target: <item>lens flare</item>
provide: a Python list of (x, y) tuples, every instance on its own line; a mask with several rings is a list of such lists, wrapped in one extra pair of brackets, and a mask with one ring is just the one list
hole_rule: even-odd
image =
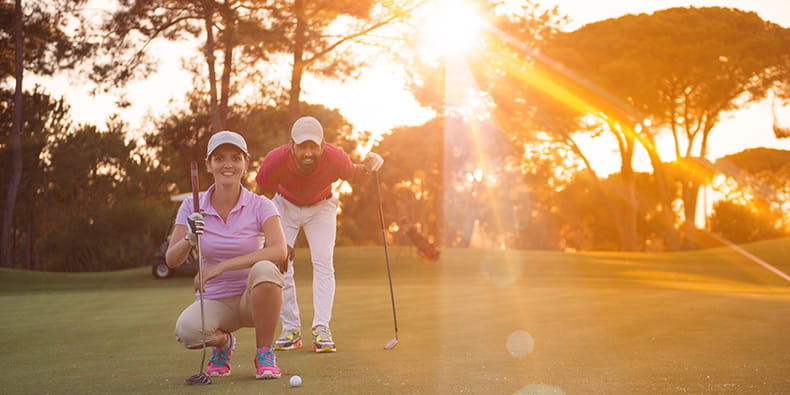
[(559, 387), (542, 384), (530, 384), (513, 393), (515, 395), (565, 395), (565, 392)]
[(510, 334), (508, 337), (506, 346), (509, 353), (516, 358), (522, 358), (530, 354), (534, 348), (534, 339), (527, 331), (519, 330)]

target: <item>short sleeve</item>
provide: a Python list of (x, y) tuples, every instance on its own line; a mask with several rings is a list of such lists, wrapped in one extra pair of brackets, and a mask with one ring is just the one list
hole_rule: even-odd
[(189, 197), (182, 202), (180, 207), (177, 213), (176, 218), (174, 223), (177, 225), (182, 225), (187, 226), (187, 220), (188, 216), (192, 213), (193, 201), (193, 197)]

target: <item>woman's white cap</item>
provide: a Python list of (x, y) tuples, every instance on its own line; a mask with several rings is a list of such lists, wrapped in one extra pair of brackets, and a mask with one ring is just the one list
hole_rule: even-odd
[(230, 131), (221, 131), (213, 134), (208, 143), (206, 160), (208, 159), (214, 150), (221, 145), (226, 144), (230, 144), (235, 146), (241, 150), (247, 155), (249, 155), (245, 139), (238, 133)]

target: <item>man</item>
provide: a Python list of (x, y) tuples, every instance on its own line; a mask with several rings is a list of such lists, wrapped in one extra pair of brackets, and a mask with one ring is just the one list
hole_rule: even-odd
[[(312, 325), (313, 350), (317, 352), (335, 352), (336, 348), (329, 326), (333, 304), (335, 289), (333, 254), (336, 236), (336, 222), (338, 198), (332, 194), (331, 184), (339, 179), (350, 181), (363, 171), (370, 172), (378, 171), (384, 163), (381, 156), (371, 152), (367, 154), (362, 164), (354, 164), (343, 150), (323, 141), (323, 129), (319, 121), (312, 117), (302, 117), (293, 123), (290, 142), (273, 150), (264, 158), (256, 177), (259, 192), (272, 199), (280, 214), (287, 244), (293, 247), (300, 228), (304, 230), (309, 245), (313, 270), (313, 292), (314, 314)], [(283, 301), (281, 312), (282, 335), (274, 344), (275, 350), (290, 350), (302, 347), (300, 317), (294, 282), (293, 253), (290, 249), (288, 269), (284, 276)]]

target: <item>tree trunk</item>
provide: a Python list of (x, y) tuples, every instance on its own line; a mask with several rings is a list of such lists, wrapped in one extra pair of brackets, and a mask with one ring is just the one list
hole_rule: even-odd
[[(633, 237), (635, 233), (636, 213), (635, 208), (624, 213), (621, 207), (617, 206), (611, 190), (604, 187), (602, 179), (599, 179), (586, 155), (582, 151), (580, 147), (570, 138), (565, 141), (571, 148), (574, 153), (579, 156), (585, 165), (585, 170), (591, 179), (593, 187), (592, 191), (596, 196), (598, 201), (602, 203), (610, 214), (616, 226), (620, 240), (621, 249), (627, 250), (634, 247), (627, 247), (627, 246), (636, 244), (627, 242), (628, 237)], [(619, 198), (627, 203), (626, 196), (634, 196), (633, 181), (630, 182), (631, 193), (626, 195), (618, 194)], [(630, 169), (631, 177), (633, 180), (633, 170), (629, 163), (626, 167), (625, 160), (620, 172), (624, 174), (628, 172), (626, 168)], [(632, 227), (627, 226), (630, 220), (633, 225)], [(632, 197), (630, 200), (635, 201)]]
[(668, 180), (664, 168), (663, 164), (656, 150), (655, 142), (646, 131), (639, 140), (643, 145), (647, 152), (653, 168), (656, 185), (658, 192), (661, 205), (660, 210), (660, 217), (663, 228), (664, 235), (664, 239), (667, 243), (668, 249), (674, 251), (680, 249), (680, 243), (675, 224), (675, 218), (672, 204), (673, 198), (667, 185)]
[(209, 8), (205, 10), (205, 24), (207, 36), (206, 41), (206, 59), (208, 68), (209, 80), (210, 102), (211, 124), (211, 133), (222, 130), (223, 127), (219, 110), (217, 95), (216, 82), (215, 62), (214, 49), (215, 49), (213, 31), (213, 10)]
[(233, 45), (229, 42), (225, 42), (223, 68), (221, 79), (221, 87), (219, 109), (220, 122), (224, 130), (227, 120), (229, 111), (230, 81), (232, 69)]
[(222, 36), (223, 46), (223, 68), (220, 83), (220, 100), (219, 107), (220, 121), (223, 129), (226, 127), (228, 118), (229, 110), (230, 84), (233, 65), (233, 54), (235, 46), (238, 40), (236, 36), (237, 16), (231, 5), (229, 0), (226, 0), (224, 6), (220, 10), (220, 15), (225, 24), (225, 30)]
[(22, 174), (22, 163), (21, 138), (23, 91), (23, 36), (22, 13), (22, 0), (16, 0), (14, 11), (14, 34), (15, 56), (15, 78), (16, 82), (14, 98), (14, 106), (12, 116), (12, 129), (10, 139), (10, 145), (12, 156), (12, 163), (5, 203), (2, 227), (2, 249), (0, 266), (11, 267), (13, 263), (13, 253), (11, 246), (12, 225), (15, 209), (15, 205)]
[(636, 205), (635, 180), (633, 168), (630, 162), (624, 162), (621, 169), (623, 185), (621, 198), (623, 202), (623, 209), (622, 224), (617, 228), (620, 230), (621, 244), (621, 248), (625, 251), (634, 251), (637, 249), (636, 226)]
[(635, 185), (635, 177), (632, 163), (634, 151), (634, 138), (633, 134), (623, 133), (620, 137), (621, 171), (622, 183), (619, 198), (622, 202), (622, 216), (615, 216), (615, 219), (619, 217), (618, 230), (621, 242), (621, 249), (625, 251), (635, 251), (637, 246), (636, 231), (636, 213), (637, 207)]
[(291, 124), (300, 117), (300, 104), (301, 82), (304, 67), (303, 56), (304, 48), (306, 44), (305, 32), (306, 28), (306, 24), (304, 12), (304, 0), (294, 0), (294, 6), (296, 21), (296, 26), (294, 36), (293, 64), (288, 108)]
[(684, 248), (689, 249), (693, 248), (697, 229), (696, 224), (697, 201), (698, 199), (700, 186), (699, 183), (693, 180), (683, 182), (682, 194), (683, 198), (684, 212), (685, 217), (683, 242)]

